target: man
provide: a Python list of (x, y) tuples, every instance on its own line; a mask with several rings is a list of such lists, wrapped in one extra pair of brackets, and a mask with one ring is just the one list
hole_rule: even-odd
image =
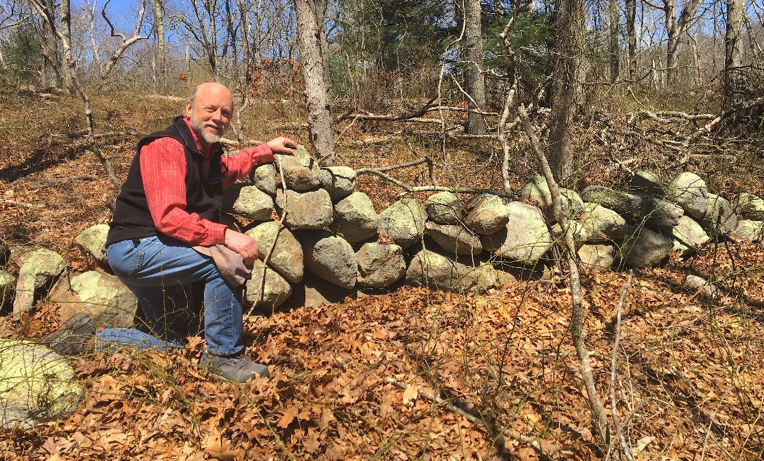
[(232, 95), (226, 87), (217, 83), (203, 83), (194, 89), (186, 104), (185, 117), (179, 117), (166, 130), (149, 135), (138, 143), (137, 152), (118, 198), (107, 241), (108, 260), (115, 274), (136, 295), (150, 333), (172, 343), (181, 343), (187, 335), (195, 334), (191, 285), (195, 282), (204, 282), (204, 327), (207, 349), (199, 362), (212, 374), (230, 381), (244, 382), (252, 377), (268, 377), (268, 367), (253, 362), (244, 355), (243, 332), (242, 288), (226, 280), (212, 259), (195, 250), (195, 246), (208, 247), (223, 246), (241, 256), (245, 265), (251, 267), (258, 255), (258, 246), (255, 240), (220, 223), (223, 186), (232, 184), (258, 164), (273, 163), (273, 153), (292, 154), (296, 146), (295, 142), (281, 136), (253, 148), (244, 149), (229, 157), (223, 157), (219, 141), (229, 125), (233, 109)]

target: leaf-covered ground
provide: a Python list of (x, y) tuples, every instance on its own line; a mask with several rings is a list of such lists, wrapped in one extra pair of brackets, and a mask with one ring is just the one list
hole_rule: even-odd
[[(380, 294), (362, 294), (339, 305), (299, 309), (246, 318), (247, 353), (270, 367), (272, 378), (239, 386), (208, 378), (196, 365), (204, 341), (195, 338), (185, 349), (169, 353), (125, 351), (74, 358), (72, 364), (88, 390), (80, 409), (69, 418), (27, 431), (0, 431), (0, 459), (467, 459), (520, 458), (588, 459), (608, 457), (608, 448), (596, 445), (577, 360), (568, 332), (570, 300), (565, 273), (554, 265), (542, 279), (501, 286), (479, 295), (457, 295), (408, 286)], [(722, 241), (689, 260), (672, 259), (665, 267), (635, 273), (624, 299), (620, 330), (616, 330), (616, 316), (628, 273), (584, 271), (586, 338), (601, 399), (610, 413), (613, 391), (620, 425), (637, 459), (755, 459), (764, 451), (764, 375), (760, 358), (764, 350), (764, 246)], [(96, 157), (84, 150), (81, 140), (54, 136), (76, 131), (80, 123), (76, 101), (49, 101), (3, 94), (9, 108), (0, 119), (0, 132), (9, 146), (0, 159), (0, 219), (3, 240), (12, 245), (37, 243), (61, 252), (75, 271), (94, 267), (77, 250), (73, 237), (90, 225), (108, 221), (115, 192)], [(442, 184), (499, 188), (498, 165), (488, 157), (498, 149), (487, 141), (469, 141), (449, 150), (449, 165), (440, 172)], [(438, 139), (415, 134), (404, 143), (341, 148), (342, 159), (352, 167), (392, 165), (427, 153), (443, 161)], [(171, 117), (177, 103), (139, 100), (128, 111), (115, 102), (96, 99), (97, 105), (115, 108), (97, 115), (103, 131), (154, 130)], [(57, 306), (44, 302), (21, 325), (0, 318), (0, 337), (38, 337), (58, 326)], [(136, 138), (117, 133), (100, 144), (123, 180)], [(388, 205), (400, 192), (380, 180), (361, 177), (358, 188), (371, 191), (378, 207)], [(714, 279), (721, 292), (714, 300), (682, 288), (687, 273)], [(533, 171), (519, 136), (514, 183), (518, 185)], [(621, 173), (605, 168), (587, 170), (584, 176), (618, 185)], [(699, 165), (689, 165), (712, 176), (710, 184), (738, 183), (745, 174), (713, 175)], [(426, 170), (400, 171), (396, 177), (410, 183), (424, 183)], [(613, 344), (617, 334), (621, 336), (611, 380)], [(362, 125), (353, 131), (355, 140), (370, 135)], [(253, 130), (250, 137), (264, 139), (276, 133)]]

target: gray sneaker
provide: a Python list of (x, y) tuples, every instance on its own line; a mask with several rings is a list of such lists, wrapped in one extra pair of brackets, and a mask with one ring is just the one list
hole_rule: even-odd
[(268, 368), (264, 365), (253, 362), (245, 356), (243, 352), (230, 356), (217, 356), (205, 351), (199, 362), (199, 366), (207, 368), (208, 373), (223, 379), (227, 381), (243, 383), (252, 378), (265, 378), (269, 376)]

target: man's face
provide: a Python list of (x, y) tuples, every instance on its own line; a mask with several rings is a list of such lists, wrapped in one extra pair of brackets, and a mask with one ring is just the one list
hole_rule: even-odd
[(231, 93), (225, 86), (215, 83), (208, 83), (200, 86), (197, 90), (193, 104), (187, 101), (186, 115), (189, 119), (191, 127), (201, 139), (208, 144), (213, 144), (219, 141), (228, 127), (233, 109), (233, 102)]

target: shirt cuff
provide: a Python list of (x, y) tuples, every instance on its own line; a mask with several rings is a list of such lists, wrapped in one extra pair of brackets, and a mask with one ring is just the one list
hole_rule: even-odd
[(210, 246), (220, 244), (224, 244), (225, 238), (225, 233), (227, 229), (227, 225), (216, 223), (210, 223), (208, 230), (208, 237), (202, 242), (200, 242), (201, 245)]

